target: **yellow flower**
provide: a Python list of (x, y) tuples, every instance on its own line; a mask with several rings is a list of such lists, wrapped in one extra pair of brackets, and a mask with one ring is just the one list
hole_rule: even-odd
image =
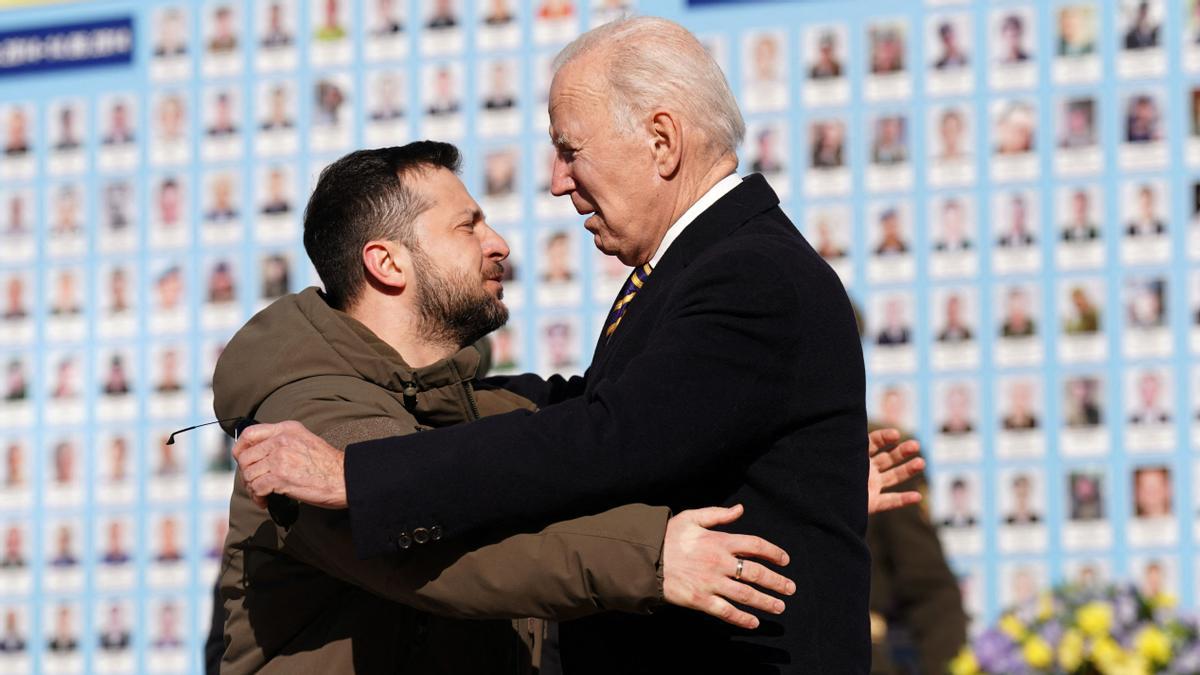
[(1126, 653), (1122, 653), (1121, 657), (1107, 666), (1103, 666), (1099, 669), (1103, 675), (1150, 675), (1151, 671), (1146, 661), (1137, 655)]
[(1023, 623), (1015, 616), (1011, 614), (1006, 614), (1001, 619), (999, 623), (999, 629), (1015, 641), (1019, 641), (1023, 640), (1026, 634), (1026, 629)]
[(1030, 666), (1036, 669), (1041, 670), (1049, 667), (1053, 661), (1053, 652), (1049, 644), (1039, 636), (1033, 636), (1024, 643), (1022, 650), (1023, 656)]
[(978, 663), (973, 653), (970, 648), (964, 647), (954, 659), (950, 662), (949, 669), (951, 675), (976, 675), (979, 671)]
[(1104, 602), (1094, 601), (1079, 608), (1076, 613), (1076, 622), (1081, 630), (1088, 636), (1098, 638), (1106, 636), (1112, 623), (1113, 613), (1111, 606)]
[(1169, 663), (1171, 656), (1171, 647), (1169, 639), (1164, 632), (1154, 626), (1148, 626), (1138, 632), (1134, 639), (1134, 648), (1137, 654), (1151, 663), (1162, 665)]
[(1058, 661), (1063, 670), (1073, 672), (1079, 669), (1083, 661), (1085, 644), (1083, 636), (1077, 629), (1070, 629), (1064, 633), (1058, 649)]
[(1039, 621), (1046, 621), (1052, 616), (1054, 607), (1053, 606), (1053, 599), (1051, 593), (1043, 593), (1039, 596), (1038, 603), (1038, 608), (1037, 617)]
[(1125, 656), (1124, 652), (1116, 642), (1110, 637), (1100, 637), (1093, 642), (1091, 651), (1091, 655), (1096, 664), (1102, 672), (1109, 673), (1109, 671), (1115, 669)]
[(1153, 609), (1162, 608), (1169, 608), (1174, 607), (1177, 601), (1175, 597), (1167, 593), (1161, 593), (1148, 598), (1148, 603)]

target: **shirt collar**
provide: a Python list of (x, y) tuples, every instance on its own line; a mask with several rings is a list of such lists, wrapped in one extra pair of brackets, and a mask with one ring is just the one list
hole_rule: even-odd
[(721, 198), (738, 186), (743, 180), (734, 172), (721, 180), (713, 186), (703, 195), (676, 221), (668, 229), (650, 263), (652, 267), (657, 267), (661, 259), (670, 246), (681, 234), (686, 227)]

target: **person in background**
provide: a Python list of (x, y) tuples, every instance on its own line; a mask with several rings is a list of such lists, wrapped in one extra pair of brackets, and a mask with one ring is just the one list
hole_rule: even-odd
[[(897, 675), (906, 671), (894, 656), (915, 647), (918, 664), (908, 664), (907, 671), (934, 674), (945, 673), (950, 662), (966, 641), (967, 620), (957, 580), (948, 565), (935, 529), (930, 519), (926, 502), (868, 516), (867, 541), (871, 554), (870, 626), (872, 649), (871, 675)], [(895, 489), (928, 493), (925, 476), (916, 476)], [(865, 335), (863, 317), (856, 307), (860, 339)], [(877, 420), (868, 420), (869, 430), (884, 428)]]

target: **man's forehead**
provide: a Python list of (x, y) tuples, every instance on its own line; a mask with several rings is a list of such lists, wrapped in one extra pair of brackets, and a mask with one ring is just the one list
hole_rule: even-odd
[(573, 112), (579, 107), (604, 101), (606, 81), (602, 72), (596, 67), (602, 63), (598, 57), (589, 54), (563, 65), (555, 74), (551, 83), (549, 99), (549, 107), (552, 121), (556, 112), (560, 114)]
[(480, 208), (468, 191), (459, 176), (447, 169), (438, 166), (436, 169), (427, 171), (420, 188), (424, 198), (428, 200), (430, 210), (436, 210), (445, 215), (474, 215), (480, 213)]

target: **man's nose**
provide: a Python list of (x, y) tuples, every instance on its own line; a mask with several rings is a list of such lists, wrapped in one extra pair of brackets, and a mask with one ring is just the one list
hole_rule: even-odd
[(483, 225), (484, 229), (482, 245), (484, 256), (497, 262), (506, 259), (510, 253), (509, 247), (502, 236), (485, 223)]
[(565, 161), (556, 153), (553, 161), (550, 188), (551, 193), (555, 196), (561, 196), (571, 193), (575, 188), (573, 179), (570, 175), (570, 171)]

